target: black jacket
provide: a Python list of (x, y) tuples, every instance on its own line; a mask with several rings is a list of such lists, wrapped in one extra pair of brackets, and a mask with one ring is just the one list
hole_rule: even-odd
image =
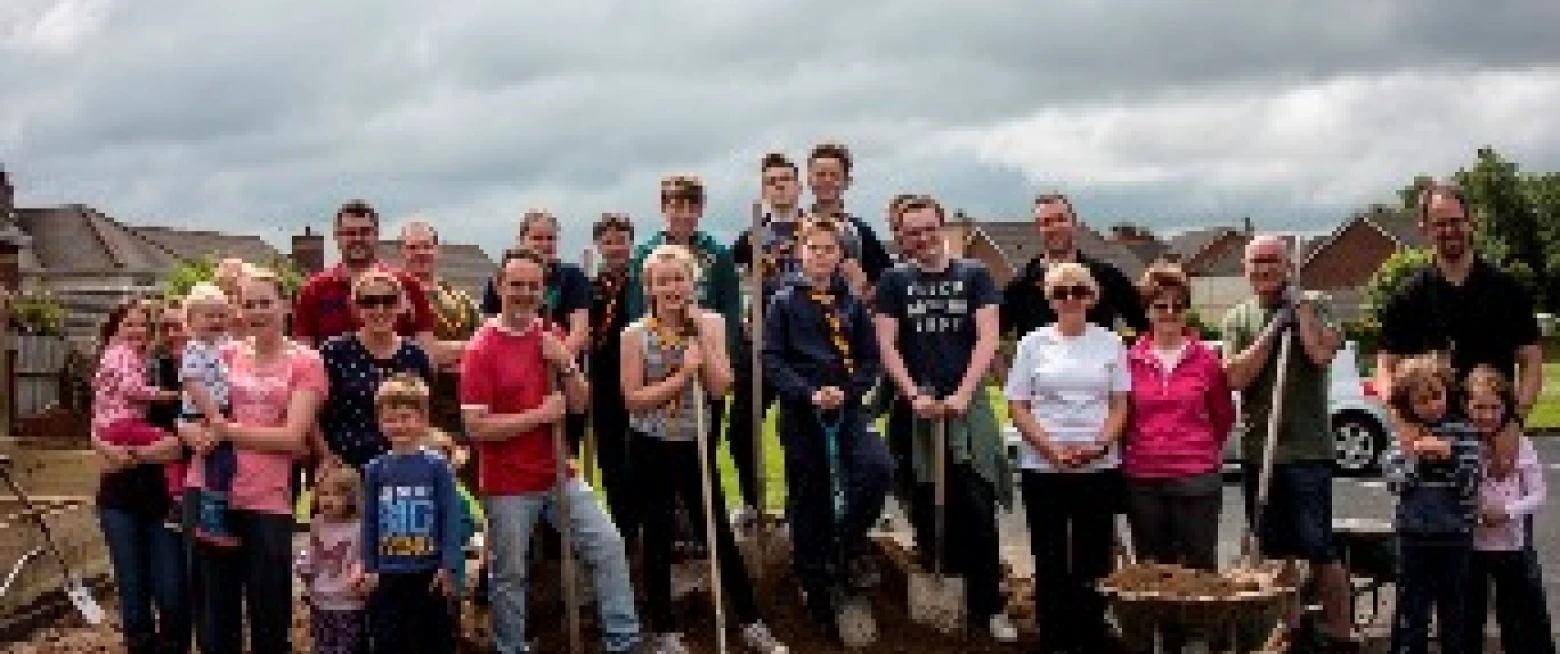
[[(1045, 294), (1044, 281), (1046, 266), (1041, 256), (1030, 260), (1021, 273), (1010, 281), (1003, 290), (1000, 317), (1001, 332), (1005, 338), (1020, 339), (1035, 329), (1055, 322), (1057, 318)], [(1135, 286), (1121, 271), (1108, 263), (1090, 258), (1079, 252), (1076, 260), (1087, 269), (1101, 290), (1101, 296), (1088, 313), (1088, 321), (1109, 330), (1115, 330), (1118, 318), (1137, 335), (1148, 331), (1148, 322), (1145, 310)]]
[(842, 359), (831, 342), (830, 331), (823, 309), (807, 295), (812, 286), (804, 280), (794, 279), (771, 300), (766, 317), (762, 359), (765, 370), (765, 380), (771, 383), (784, 404), (810, 404), (813, 393), (824, 386), (838, 386), (853, 400), (861, 398), (874, 386), (881, 368), (871, 317), (862, 303), (836, 278), (830, 289), (834, 296), (834, 305), (843, 322), (842, 327), (854, 365), (854, 374), (847, 374)]

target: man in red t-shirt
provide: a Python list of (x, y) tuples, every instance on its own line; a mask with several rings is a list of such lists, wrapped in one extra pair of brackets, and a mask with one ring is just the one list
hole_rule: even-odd
[[(543, 514), (556, 521), (555, 502), (566, 502), (575, 549), (595, 579), (605, 652), (626, 652), (635, 647), (641, 636), (622, 538), (587, 484), (572, 472), (562, 492), (556, 488), (556, 458), (551, 431), (571, 407), (581, 411), (588, 402), (589, 387), (564, 342), (545, 328), (540, 313), (547, 262), (529, 250), (506, 252), (495, 277), (501, 312), (477, 330), (469, 343), (461, 367), (460, 398), (467, 431), (478, 452), (478, 494), (483, 498), (488, 524), (494, 645), (499, 652), (524, 652), (528, 550), (533, 526)], [(562, 381), (562, 392), (549, 382), (550, 373)]]
[(340, 258), (339, 263), (310, 277), (301, 289), (295, 304), (292, 327), (293, 339), (317, 349), (329, 338), (356, 330), (359, 326), (351, 301), (351, 288), (356, 278), (371, 270), (381, 270), (394, 274), (404, 289), (409, 310), (398, 317), (396, 327), (400, 335), (417, 339), (437, 363), (449, 359), (448, 349), (439, 345), (433, 334), (434, 320), (427, 298), (416, 278), (405, 272), (393, 269), (379, 259), (377, 253), (379, 221), (377, 212), (363, 200), (353, 200), (341, 205), (334, 218), (334, 230)]

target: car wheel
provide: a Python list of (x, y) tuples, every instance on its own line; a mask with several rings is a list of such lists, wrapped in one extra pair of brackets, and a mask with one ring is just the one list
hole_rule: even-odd
[(1340, 472), (1351, 474), (1361, 474), (1371, 472), (1379, 469), (1386, 444), (1385, 439), (1385, 430), (1372, 418), (1366, 415), (1351, 412), (1335, 416), (1333, 420), (1333, 431), (1335, 440), (1336, 462)]

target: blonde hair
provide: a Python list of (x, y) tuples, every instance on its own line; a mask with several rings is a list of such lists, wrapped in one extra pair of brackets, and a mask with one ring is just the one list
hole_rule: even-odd
[(697, 283), (701, 280), (701, 272), (697, 260), (691, 252), (683, 246), (670, 244), (663, 244), (651, 251), (642, 264), (641, 271), (644, 289), (648, 294), (652, 280), (651, 270), (654, 265), (665, 263), (680, 265), (688, 273), (692, 282)]
[(356, 470), (350, 466), (338, 466), (325, 470), (316, 485), (316, 494), (322, 494), (328, 490), (339, 492), (348, 499), (347, 506), (347, 518), (352, 519), (361, 519), (363, 496), (362, 480)]
[(357, 278), (352, 286), (352, 295), (354, 299), (362, 295), (365, 289), (375, 284), (383, 283), (389, 286), (395, 293), (400, 294), (405, 290), (402, 286), (400, 280), (393, 274), (380, 270), (370, 270)]
[(407, 408), (419, 411), (426, 415), (429, 409), (429, 389), (421, 378), (411, 373), (402, 372), (395, 374), (380, 384), (376, 394), (376, 409), (380, 411), (401, 408)]
[(1413, 409), (1414, 394), (1424, 390), (1438, 389), (1445, 395), (1448, 402), (1452, 401), (1451, 395), (1454, 388), (1455, 372), (1443, 356), (1433, 353), (1411, 357), (1400, 362), (1393, 375), (1389, 401), (1392, 406), (1401, 416), (1414, 421), (1419, 420)]
[(1065, 262), (1052, 265), (1048, 268), (1044, 277), (1044, 285), (1048, 296), (1057, 287), (1065, 285), (1079, 285), (1088, 286), (1095, 301), (1099, 298), (1100, 290), (1097, 282), (1087, 268), (1079, 263), (1071, 262)]
[(242, 283), (262, 283), (270, 285), (274, 290), (279, 298), (285, 298), (285, 294), (280, 276), (270, 269), (261, 267), (249, 267), (241, 277)]

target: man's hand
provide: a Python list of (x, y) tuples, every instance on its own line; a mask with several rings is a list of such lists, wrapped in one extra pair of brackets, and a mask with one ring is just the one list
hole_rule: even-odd
[(102, 455), (105, 459), (110, 470), (120, 470), (135, 465), (137, 459), (128, 447), (104, 443), (99, 448)]
[(962, 416), (968, 411), (971, 400), (969, 395), (961, 392), (952, 395), (943, 400), (943, 406), (946, 415), (955, 416), (955, 417)]
[(574, 357), (563, 341), (555, 336), (549, 331), (544, 331), (542, 335), (542, 354), (545, 361), (552, 367), (556, 369), (563, 369), (572, 364)]
[(565, 416), (567, 409), (567, 402), (564, 396), (561, 392), (554, 392), (547, 395), (543, 400), (540, 406), (542, 422), (549, 424), (556, 422)]
[(825, 411), (832, 411), (837, 409), (844, 404), (844, 393), (838, 387), (828, 386), (820, 389), (814, 393), (813, 400), (815, 406)]
[(915, 415), (923, 419), (936, 419), (942, 417), (942, 413), (943, 407), (934, 399), (929, 396), (923, 394), (917, 393), (912, 401), (912, 409)]
[(357, 595), (361, 597), (368, 597), (377, 587), (379, 579), (377, 573), (364, 573), (358, 577), (354, 586), (354, 590)]

